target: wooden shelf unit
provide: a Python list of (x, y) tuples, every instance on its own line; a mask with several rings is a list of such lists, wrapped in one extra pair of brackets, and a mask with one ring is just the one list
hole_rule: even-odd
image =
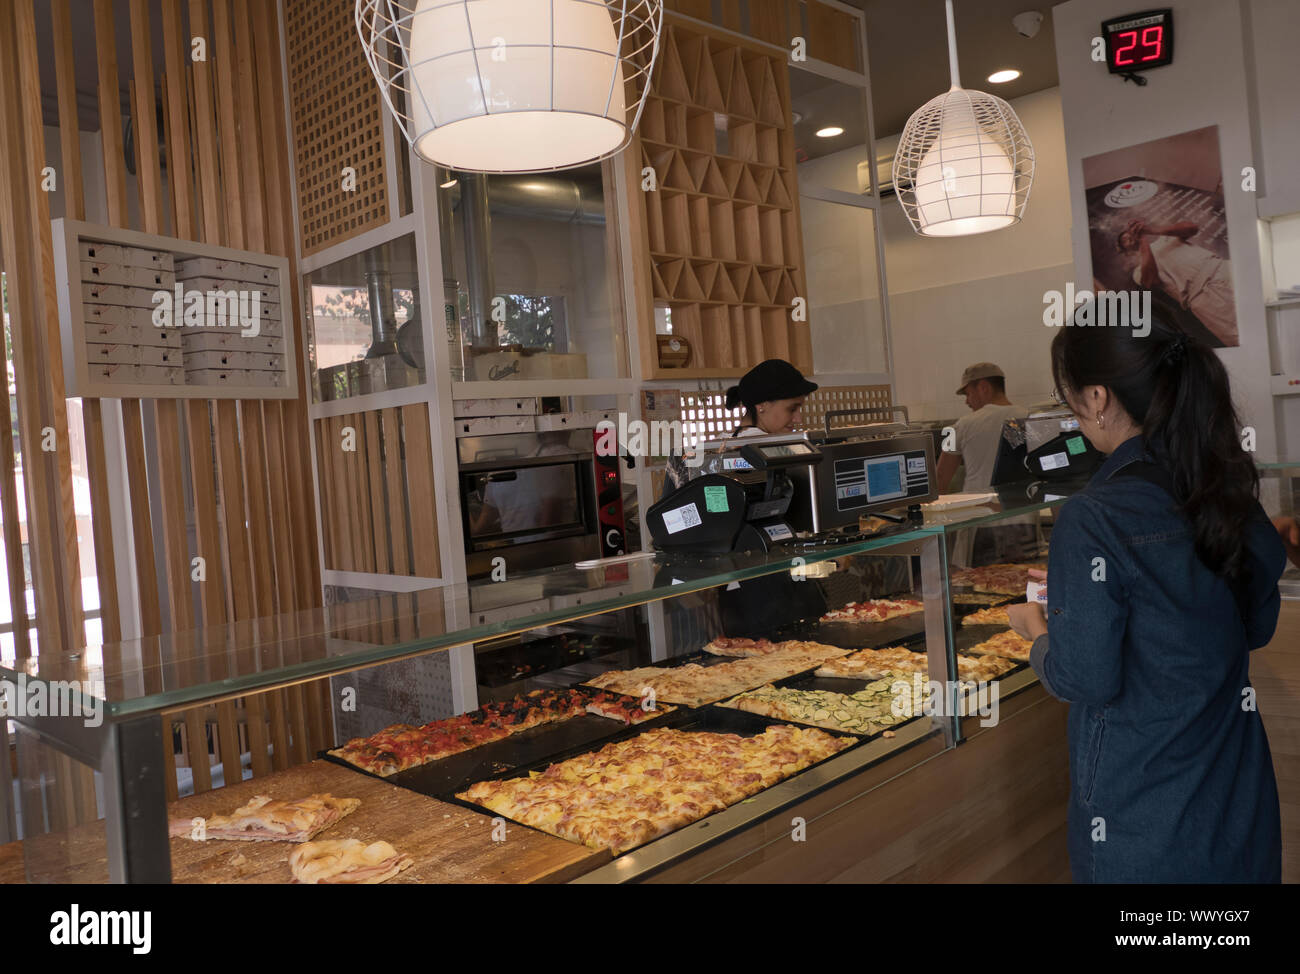
[(643, 317), (644, 378), (709, 378), (741, 374), (765, 358), (784, 357), (806, 372), (813, 370), (808, 322), (792, 320), (794, 298), (806, 294), (787, 71), (784, 61), (777, 55), (669, 18), (654, 82), (630, 156), (642, 172), (648, 166), (655, 174), (655, 189), (641, 193), (640, 172), (634, 183), (634, 209), (643, 208), (645, 230), (632, 236), (642, 263), (648, 267), (649, 304), (670, 309), (673, 333), (688, 340), (693, 352), (688, 368), (662, 368), (657, 361), (653, 316)]

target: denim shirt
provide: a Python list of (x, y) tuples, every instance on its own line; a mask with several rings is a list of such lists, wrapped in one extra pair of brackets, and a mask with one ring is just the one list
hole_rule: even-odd
[(1281, 863), (1279, 804), (1268, 743), (1249, 682), (1249, 651), (1270, 641), (1281, 609), (1277, 581), (1286, 564), (1283, 545), (1260, 507), (1247, 533), (1251, 580), (1240, 597), (1195, 555), (1193, 529), (1161, 486), (1121, 472), (1137, 460), (1152, 460), (1140, 436), (1118, 446), (1086, 488), (1060, 508), (1050, 541), (1047, 634), (1034, 642), (1030, 662), (1047, 691), (1070, 704), (1069, 731), (1071, 790), (1069, 834), (1072, 871), (1076, 882), (1279, 882)]

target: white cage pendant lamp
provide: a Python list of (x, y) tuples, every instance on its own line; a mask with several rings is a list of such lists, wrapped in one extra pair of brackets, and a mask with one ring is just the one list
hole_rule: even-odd
[(388, 106), (418, 157), (454, 170), (495, 173), (534, 172), (569, 168), (612, 156), (628, 144), (640, 118), (658, 50), (663, 18), (663, 0), (356, 0), (356, 24), (366, 56)]
[(915, 111), (907, 122), (895, 154), (893, 173), (898, 198), (916, 233), (929, 236), (958, 236), (989, 232), (1019, 223), (1025, 208), (1034, 176), (1033, 148), (1020, 120), (1007, 102), (990, 94), (960, 87), (952, 0), (946, 0), (947, 24), (952, 88)]

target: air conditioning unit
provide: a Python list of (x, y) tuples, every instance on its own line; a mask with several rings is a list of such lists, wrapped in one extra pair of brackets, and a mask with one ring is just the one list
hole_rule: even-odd
[(882, 196), (896, 194), (893, 175), (893, 162), (900, 136), (896, 135), (876, 141), (876, 151), (874, 163), (865, 162), (859, 165), (859, 183), (865, 193), (870, 189), (869, 175), (866, 170), (869, 165), (874, 165), (876, 178)]

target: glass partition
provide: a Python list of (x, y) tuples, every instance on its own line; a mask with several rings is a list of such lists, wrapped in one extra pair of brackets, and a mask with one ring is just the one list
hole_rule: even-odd
[(425, 383), (426, 377), (417, 258), (414, 235), (407, 235), (310, 272), (304, 279), (310, 308), (308, 337), (313, 401), (319, 402), (343, 399)]

